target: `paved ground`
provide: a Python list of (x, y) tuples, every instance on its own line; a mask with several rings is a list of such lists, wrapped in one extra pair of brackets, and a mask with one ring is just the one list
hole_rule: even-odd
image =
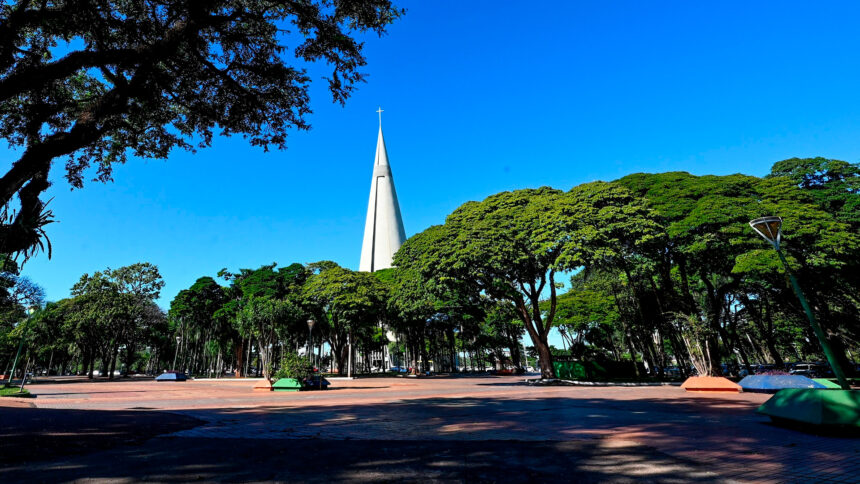
[(254, 393), (250, 381), (199, 381), (180, 383), (141, 381), (37, 384), (30, 388), (39, 398), (30, 401), (0, 400), (0, 482), (29, 481), (53, 482), (80, 479), (181, 481), (196, 480), (276, 480), (293, 481), (368, 480), (549, 482), (553, 481), (768, 482), (860, 482), (860, 439), (819, 436), (774, 426), (753, 412), (769, 396), (758, 394), (689, 394), (676, 387), (526, 387), (517, 376), (478, 378), (377, 378), (335, 382), (328, 392)]

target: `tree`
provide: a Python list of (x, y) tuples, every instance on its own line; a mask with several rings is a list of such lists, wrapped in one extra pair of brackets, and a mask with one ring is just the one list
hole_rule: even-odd
[(271, 381), (273, 370), (272, 364), (273, 346), (276, 341), (277, 325), (283, 324), (288, 320), (298, 320), (303, 313), (300, 308), (296, 306), (289, 301), (270, 298), (252, 296), (245, 304), (239, 316), (243, 324), (249, 327), (258, 344), (258, 348), (263, 377)]
[[(656, 236), (656, 224), (650, 220), (648, 211), (621, 186), (603, 183), (592, 183), (576, 187), (568, 193), (546, 187), (505, 192), (489, 197), (481, 202), (467, 202), (446, 218), (445, 225), (432, 227), (409, 239), (395, 256), (395, 265), (419, 272), (424, 278), (433, 279), (442, 284), (466, 284), (473, 292), (483, 294), (493, 300), (508, 301), (513, 304), (539, 355), (542, 377), (554, 377), (552, 357), (547, 339), (555, 318), (558, 285), (555, 279), (557, 273), (588, 265), (605, 265)], [(545, 296), (548, 290), (549, 310), (541, 312), (540, 302)]]
[[(84, 358), (83, 370), (91, 380), (94, 374), (96, 360), (102, 358), (102, 374), (108, 373), (108, 364), (114, 361), (119, 342), (115, 336), (122, 321), (130, 319), (126, 311), (129, 306), (127, 303), (129, 298), (120, 293), (117, 286), (105, 273), (96, 272), (91, 276), (85, 273), (72, 289), (74, 302), (67, 320), (68, 330), (74, 337)], [(109, 375), (114, 376), (112, 370)]]
[[(50, 372), (56, 363), (64, 370), (71, 359), (74, 346), (74, 341), (67, 330), (65, 323), (71, 307), (72, 299), (64, 299), (57, 302), (49, 302), (40, 310), (35, 312), (30, 319), (30, 327), (27, 338), (29, 344), (34, 350), (36, 361), (43, 363), (45, 368)], [(63, 374), (62, 369), (58, 374)]]
[[(205, 276), (197, 279), (193, 285), (187, 289), (181, 290), (171, 302), (169, 315), (181, 343), (187, 348), (192, 344), (202, 346), (196, 354), (202, 356), (218, 356), (235, 340), (237, 334), (231, 323), (218, 315), (227, 302), (227, 296), (224, 290), (212, 277)], [(208, 370), (218, 370), (210, 365), (206, 365)], [(191, 362), (192, 366), (200, 359)], [(215, 355), (208, 354), (214, 351)]]
[(95, 361), (100, 357), (102, 364), (102, 374), (106, 373), (113, 379), (120, 348), (125, 349), (124, 359), (126, 371), (130, 370), (135, 361), (137, 345), (143, 340), (147, 327), (164, 317), (154, 303), (164, 283), (156, 266), (149, 263), (137, 263), (129, 266), (84, 274), (72, 288), (73, 302), (68, 313), (67, 328), (74, 336), (84, 356), (84, 369), (89, 368), (89, 378), (93, 377)]
[(144, 339), (147, 327), (164, 318), (162, 311), (155, 303), (164, 285), (164, 281), (157, 267), (151, 263), (145, 262), (121, 267), (114, 270), (106, 270), (110, 277), (115, 283), (119, 292), (126, 296), (124, 299), (129, 305), (127, 312), (128, 317), (120, 327), (120, 333), (116, 336), (125, 351), (124, 360), (126, 373), (130, 372), (135, 361), (138, 346)]
[(854, 164), (839, 160), (817, 157), (815, 158), (793, 158), (777, 162), (772, 167), (768, 177), (787, 177), (796, 185), (809, 192), (818, 203), (827, 211), (842, 221), (851, 224), (855, 230), (860, 228), (860, 164)]
[(492, 358), (502, 365), (508, 360), (503, 349), (507, 349), (510, 356), (509, 362), (514, 368), (522, 369), (523, 365), (521, 349), (519, 341), (524, 333), (523, 323), (517, 314), (515, 306), (506, 301), (502, 301), (490, 306), (481, 325), (481, 333), (485, 338), (486, 346), (493, 349)]
[[(273, 356), (275, 342), (290, 338), (297, 340), (299, 334), (303, 333), (306, 312), (301, 307), (301, 297), (303, 284), (308, 276), (308, 270), (301, 264), (295, 263), (275, 271), (277, 264), (273, 263), (256, 269), (240, 269), (239, 273), (233, 274), (222, 268), (218, 275), (230, 282), (230, 286), (225, 292), (228, 300), (215, 316), (224, 321), (231, 321), (239, 335), (248, 339), (249, 345), (252, 338), (258, 343), (258, 355), (261, 361), (261, 371), (272, 372), (271, 364), (277, 360)], [(236, 347), (237, 367), (242, 367), (242, 348), (240, 339)], [(268, 379), (271, 373), (264, 373)]]
[(316, 319), (324, 324), (321, 329), (328, 332), (328, 337), (339, 373), (343, 375), (351, 347), (356, 343), (356, 334), (364, 333), (367, 329), (375, 327), (378, 322), (380, 313), (384, 308), (384, 286), (372, 273), (358, 272), (343, 268), (331, 262), (311, 263), (311, 268), (321, 268), (319, 272), (309, 277), (303, 289), (304, 306)]
[[(614, 340), (615, 332), (621, 332), (622, 323), (618, 305), (613, 293), (607, 286), (620, 279), (616, 277), (603, 277), (593, 271), (587, 275), (582, 271), (571, 278), (571, 289), (558, 297), (555, 323), (570, 349), (570, 355), (581, 359), (586, 356), (589, 344), (609, 350), (617, 361), (621, 359)], [(542, 309), (546, 310), (547, 300), (542, 305)], [(635, 356), (631, 351), (631, 357)]]
[[(686, 173), (630, 174), (617, 181), (647, 200), (665, 228), (668, 239), (664, 249), (647, 255), (650, 261), (631, 261), (637, 277), (627, 279), (640, 282), (631, 288), (634, 304), (642, 318), (635, 324), (676, 324), (691, 349), (690, 353), (709, 373), (720, 374), (722, 358), (738, 351), (746, 364), (749, 360), (738, 332), (740, 314), (738, 310), (746, 305), (745, 317), (756, 319), (755, 324), (762, 328), (762, 307), (784, 306), (801, 319), (802, 313), (785, 279), (777, 256), (760, 241), (748, 226), (748, 221), (759, 216), (777, 214), (785, 219), (784, 247), (801, 278), (807, 281), (822, 281), (812, 287), (832, 287), (857, 252), (858, 239), (849, 226), (824, 210), (789, 177), (775, 177), (764, 179), (743, 175), (697, 177)], [(822, 326), (829, 327), (833, 344), (841, 348), (831, 307), (819, 292), (818, 305), (822, 313)], [(840, 307), (852, 306), (847, 295)], [(763, 338), (771, 338), (769, 331), (760, 331)], [(771, 340), (767, 346), (776, 348)], [(820, 283), (830, 279), (830, 285)]]
[(41, 305), (44, 300), (44, 290), (28, 278), (19, 275), (19, 265), (6, 254), (0, 254), (0, 321), (9, 317), (16, 318), (22, 315), (28, 307)]
[[(6, 364), (5, 369), (8, 370), (10, 364), (22, 342), (22, 338), (28, 335), (33, 324), (27, 317), (27, 309), (33, 307), (41, 307), (44, 299), (44, 290), (29, 279), (18, 275), (18, 266), (10, 257), (0, 254), (0, 357)], [(24, 320), (28, 324), (20, 324)]]
[[(334, 100), (343, 104), (364, 77), (359, 69), (366, 64), (356, 35), (370, 30), (382, 36), (386, 27), (403, 13), (388, 0), (333, 1), (177, 0), (128, 2), (115, 0), (78, 1), (60, 0), (49, 2), (4, 2), (0, 7), (0, 136), (21, 154), (0, 180), (0, 253), (32, 255), (52, 217), (40, 195), (48, 188), (51, 165), (58, 157), (67, 157), (65, 177), (74, 188), (81, 188), (89, 166), (96, 166), (95, 180), (110, 181), (113, 163), (123, 163), (130, 156), (165, 159), (173, 148), (189, 150), (210, 146), (214, 134), (245, 136), (253, 146), (284, 148), (289, 128), (308, 129), (310, 77), (303, 65), (321, 61), (333, 67), (327, 83)], [(10, 208), (16, 193), (20, 202), (18, 210)], [(286, 42), (294, 42), (291, 52)]]

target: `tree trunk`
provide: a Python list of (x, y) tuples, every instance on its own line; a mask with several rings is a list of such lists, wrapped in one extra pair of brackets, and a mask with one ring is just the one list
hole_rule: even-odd
[(235, 355), (236, 365), (234, 371), (234, 377), (243, 377), (245, 376), (243, 364), (244, 364), (244, 342), (241, 337), (235, 348)]
[(721, 356), (719, 346), (719, 341), (716, 334), (711, 334), (706, 337), (706, 350), (709, 367), (708, 375), (704, 376), (722, 376)]
[(110, 359), (110, 355), (113, 351), (109, 348), (102, 348), (101, 360), (101, 364), (100, 373), (103, 378), (107, 372), (108, 373), (109, 369)]
[(509, 348), (510, 353), (512, 362), (514, 367), (519, 370), (524, 370), (522, 363), (522, 356), (520, 348), (518, 342), (514, 341)]
[[(533, 319), (533, 315), (530, 313), (523, 300), (519, 300), (514, 302), (517, 308), (519, 317), (523, 322), (529, 336), (538, 355), (542, 379), (550, 379), (555, 378), (552, 355), (547, 340), (548, 328), (544, 328), (539, 319)], [(539, 311), (535, 306), (534, 311), (534, 317), (539, 318)]]
[(91, 350), (88, 357), (89, 364), (88, 375), (88, 379), (92, 380), (94, 377), (95, 357), (94, 350)]
[(420, 345), (419, 347), (421, 359), (421, 372), (423, 373), (428, 370), (427, 346), (426, 341), (423, 335), (420, 339)]
[(126, 370), (125, 375), (128, 376), (132, 371), (132, 366), (134, 362), (134, 357), (135, 349), (134, 344), (129, 343), (126, 348), (126, 353), (125, 362)]
[(341, 338), (336, 335), (332, 335), (330, 339), (331, 354), (333, 358), (333, 362), (337, 369), (339, 376), (343, 376), (346, 362), (346, 346)]
[(535, 347), (538, 353), (540, 369), (541, 369), (541, 379), (555, 378), (555, 374), (552, 359), (552, 357), (549, 346), (545, 341), (533, 341)]
[(773, 317), (768, 298), (764, 298), (762, 307), (759, 314), (763, 317), (753, 319), (757, 324), (759, 330), (766, 344), (767, 349), (773, 359), (778, 370), (784, 368), (784, 360), (776, 346), (773, 334)]
[[(710, 367), (708, 376), (722, 376), (721, 355), (718, 336), (722, 330), (721, 323), (722, 302), (723, 298), (721, 294), (722, 290), (718, 291), (707, 277), (703, 275), (700, 279), (706, 288), (706, 319), (709, 330), (709, 334), (706, 337), (707, 342), (706, 347), (707, 356), (709, 361)], [(727, 347), (730, 342), (725, 340)]]
[(247, 356), (245, 360), (245, 365), (244, 376), (248, 376), (251, 361), (252, 339), (250, 335), (248, 338), (247, 352)]
[(112, 351), (110, 362), (109, 375), (109, 379), (114, 379), (114, 374), (116, 367), (116, 363), (118, 358), (119, 350), (119, 346), (115, 345)]
[[(87, 350), (81, 350), (81, 368), (75, 368), (76, 372), (75, 371), (76, 375), (87, 375), (88, 371), (90, 359), (90, 352)], [(88, 376), (91, 380), (92, 375)]]

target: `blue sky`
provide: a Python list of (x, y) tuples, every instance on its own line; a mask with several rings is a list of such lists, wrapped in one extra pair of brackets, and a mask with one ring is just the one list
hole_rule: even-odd
[[(767, 173), (773, 162), (795, 156), (822, 156), (860, 161), (860, 57), (860, 38), (855, 34), (860, 3), (810, 2), (516, 2), (402, 1), (409, 11), (382, 39), (367, 37), (368, 80), (344, 108), (332, 103), (321, 82), (313, 89), (312, 131), (292, 133), (287, 151), (264, 153), (238, 138), (216, 139), (213, 147), (195, 154), (175, 151), (169, 160), (135, 160), (114, 170), (115, 183), (91, 183), (73, 192), (61, 176), (62, 160), (54, 166), (51, 207), (59, 221), (47, 230), (55, 248), (52, 260), (42, 255), (28, 262), (23, 273), (44, 287), (50, 300), (66, 297), (72, 284), (84, 273), (146, 260), (158, 265), (166, 281), (160, 304), (166, 309), (175, 293), (217, 270), (328, 259), (357, 270), (376, 139), (377, 107), (381, 105), (387, 145), (408, 236), (440, 222), (460, 204), (506, 190), (547, 185), (564, 189), (596, 179), (611, 180), (629, 173), (683, 170), (698, 174)], [(6, 169), (15, 157), (0, 151), (0, 168)]]

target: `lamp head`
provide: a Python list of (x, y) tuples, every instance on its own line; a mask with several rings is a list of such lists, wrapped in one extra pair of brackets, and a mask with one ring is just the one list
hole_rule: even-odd
[(773, 245), (776, 250), (780, 249), (782, 217), (768, 216), (752, 220), (749, 224), (756, 232)]
[(307, 322), (308, 327), (311, 332), (316, 322), (312, 319), (308, 319)]

